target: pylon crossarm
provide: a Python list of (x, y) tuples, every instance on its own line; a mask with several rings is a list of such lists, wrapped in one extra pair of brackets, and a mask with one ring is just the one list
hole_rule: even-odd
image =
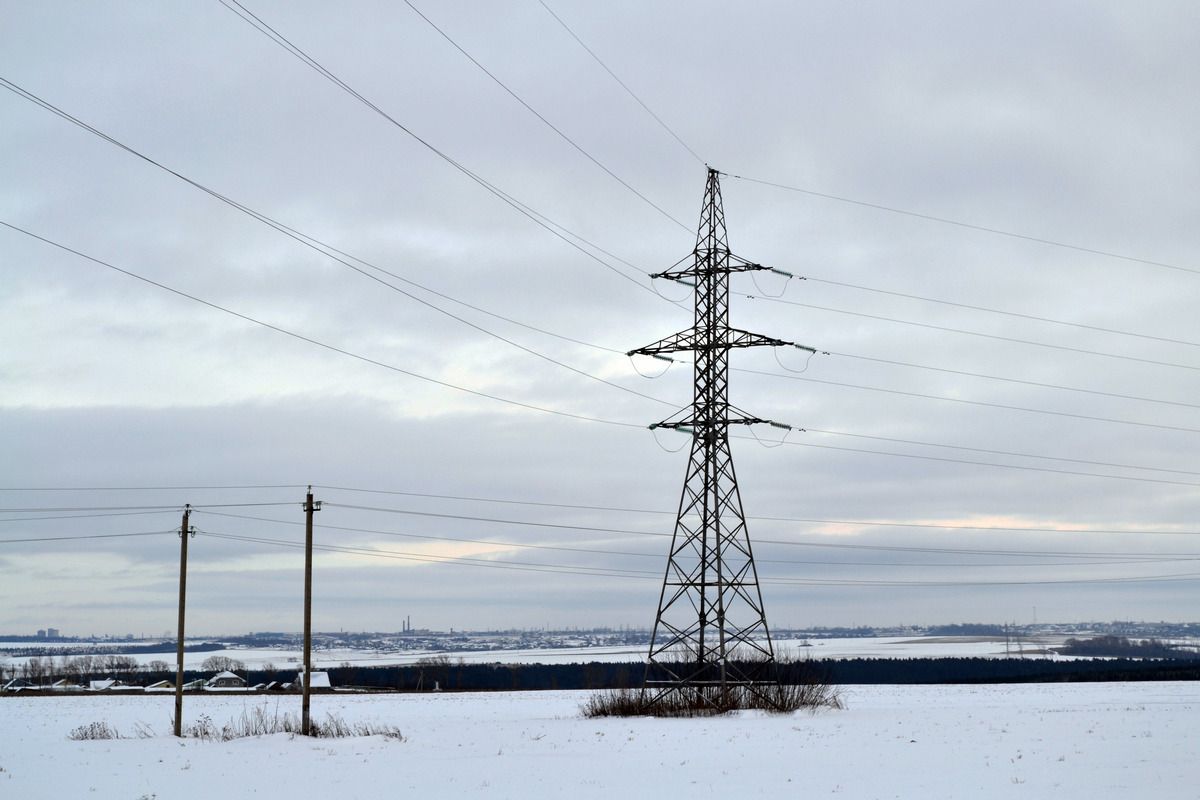
[(724, 274), (762, 270), (776, 271), (769, 267), (744, 261), (733, 262), (733, 257), (725, 263), (721, 263), (722, 258), (731, 255), (718, 249), (712, 252), (697, 252), (695, 261), (691, 266), (650, 274), (649, 278), (672, 280), (681, 282), (716, 273)]
[(694, 328), (682, 331), (640, 348), (626, 352), (627, 356), (639, 355), (656, 356), (667, 353), (693, 351), (706, 352), (762, 346), (783, 347), (796, 347), (805, 351), (818, 352), (812, 348), (792, 342), (762, 335), (739, 329), (726, 327), (715, 331), (705, 331), (703, 336)]
[(697, 336), (695, 329), (689, 329), (677, 333), (643, 347), (626, 352), (626, 356), (641, 355), (653, 356), (665, 353), (689, 351), (694, 350), (696, 346)]
[(735, 348), (758, 346), (765, 346), (786, 347), (795, 346), (795, 343), (734, 328), (727, 328), (723, 333), (728, 347)]

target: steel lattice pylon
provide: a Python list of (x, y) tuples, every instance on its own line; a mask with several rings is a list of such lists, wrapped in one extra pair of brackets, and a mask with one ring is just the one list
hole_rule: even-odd
[(729, 252), (718, 173), (710, 167), (692, 265), (651, 276), (694, 284), (694, 325), (689, 329), (628, 353), (654, 356), (683, 351), (694, 353), (694, 397), (690, 407), (651, 428), (675, 429), (692, 435), (692, 445), (649, 652), (644, 688), (653, 702), (673, 693), (684, 693), (686, 702), (704, 706), (732, 686), (753, 687), (774, 681), (775, 658), (729, 444), (729, 425), (780, 424), (744, 414), (728, 404), (729, 350), (755, 346), (803, 346), (729, 327), (729, 280), (731, 273), (769, 268), (740, 259)]

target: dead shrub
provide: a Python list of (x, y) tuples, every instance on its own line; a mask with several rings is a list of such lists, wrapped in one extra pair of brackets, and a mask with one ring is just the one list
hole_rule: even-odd
[(68, 738), (75, 741), (94, 740), (110, 740), (122, 738), (117, 730), (104, 721), (98, 721), (77, 727), (68, 734)]

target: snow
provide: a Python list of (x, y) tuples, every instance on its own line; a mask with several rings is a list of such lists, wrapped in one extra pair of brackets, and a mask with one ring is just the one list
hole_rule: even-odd
[[(332, 688), (332, 684), (327, 672), (321, 671), (313, 671), (311, 674), (312, 684), (312, 688)], [(304, 687), (304, 680), (305, 676), (303, 670), (297, 674), (294, 684), (300, 687)]]
[[(1046, 657), (1045, 648), (1062, 645), (1066, 636), (1048, 635), (1020, 641), (1005, 642), (1004, 637), (947, 636), (943, 637), (862, 637), (801, 640), (783, 639), (774, 641), (776, 652), (784, 656), (808, 657), (816, 659), (837, 658), (1030, 657)], [(424, 658), (445, 656), (454, 662), (477, 663), (545, 663), (628, 662), (645, 660), (648, 645), (622, 645), (569, 648), (545, 648), (521, 650), (429, 650), (382, 653), (355, 649), (322, 649), (313, 652), (314, 669), (336, 667), (346, 664), (363, 667), (412, 664)], [(263, 669), (267, 663), (281, 670), (302, 669), (302, 650), (281, 648), (229, 648), (220, 650), (185, 653), (185, 668), (198, 671), (202, 662), (211, 656), (223, 656), (242, 662), (250, 670)], [(128, 653), (143, 666), (153, 660), (162, 660), (174, 665), (176, 656), (172, 653)], [(11, 664), (21, 665), (27, 657), (11, 657)]]
[[(809, 796), (959, 798), (1129, 797), (1196, 798), (1200, 764), (1192, 752), (1200, 732), (1200, 683), (1039, 684), (972, 686), (858, 686), (845, 688), (846, 710), (776, 716), (751, 713), (708, 719), (582, 719), (577, 712), (588, 692), (319, 695), (312, 699), (315, 718), (333, 711), (347, 720), (399, 726), (405, 741), (374, 737), (318, 741), (282, 735), (217, 742), (173, 739), (169, 734), (172, 698), (147, 696), (0, 697), (0, 729), (7, 732), (0, 756), (0, 797), (27, 798), (97, 797), (199, 799), (245, 796), (371, 798), (400, 792), (433, 797), (584, 798), (751, 795), (769, 797)], [(219, 726), (264, 703), (270, 711), (298, 711), (299, 697), (202, 696), (185, 698), (185, 721), (206, 715)], [(66, 737), (74, 727), (103, 720), (132, 738), (140, 724), (154, 732), (152, 738), (73, 742)]]

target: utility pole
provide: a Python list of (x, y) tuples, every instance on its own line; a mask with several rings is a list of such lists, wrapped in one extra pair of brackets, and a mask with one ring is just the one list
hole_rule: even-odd
[(174, 736), (182, 737), (182, 723), (184, 666), (185, 614), (188, 538), (195, 536), (195, 530), (189, 527), (190, 511), (190, 504), (185, 504), (180, 531), (181, 547), (179, 581), (177, 659), (174, 723)]
[(719, 707), (728, 701), (731, 687), (743, 687), (752, 692), (774, 680), (775, 659), (729, 444), (728, 426), (764, 423), (788, 430), (791, 426), (745, 414), (728, 403), (729, 350), (756, 346), (793, 347), (816, 353), (812, 348), (729, 327), (729, 280), (732, 273), (772, 269), (734, 256), (729, 252), (718, 171), (710, 167), (692, 264), (650, 276), (676, 281), (694, 288), (694, 326), (627, 354), (660, 357), (685, 350), (694, 354), (694, 384), (692, 405), (650, 428), (672, 429), (692, 436), (692, 445), (652, 637), (643, 687), (652, 705), (673, 693), (694, 707)]
[(302, 734), (308, 736), (311, 730), (310, 711), (311, 670), (311, 628), (313, 517), (314, 512), (320, 510), (320, 501), (314, 502), (311, 484), (307, 491), (304, 507), (305, 513), (305, 530), (306, 534), (305, 555), (304, 622), (304, 677), (302, 691)]

